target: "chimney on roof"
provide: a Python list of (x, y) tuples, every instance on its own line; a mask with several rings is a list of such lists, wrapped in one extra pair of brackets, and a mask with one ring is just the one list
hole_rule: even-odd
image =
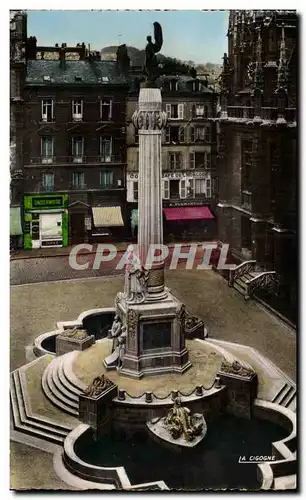
[(64, 69), (65, 67), (65, 50), (62, 48), (60, 48), (59, 53), (60, 68)]
[(80, 60), (84, 60), (86, 57), (86, 48), (84, 42), (81, 44), (78, 43), (77, 45), (79, 48), (79, 58)]
[(36, 59), (37, 47), (37, 41), (36, 37), (32, 37), (32, 36), (28, 38), (27, 37), (26, 50), (26, 56), (28, 60), (34, 60)]

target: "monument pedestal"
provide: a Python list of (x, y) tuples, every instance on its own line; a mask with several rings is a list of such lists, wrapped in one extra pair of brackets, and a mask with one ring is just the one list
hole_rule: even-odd
[(182, 373), (192, 365), (188, 359), (188, 352), (185, 346), (184, 328), (185, 324), (185, 306), (168, 292), (166, 299), (155, 303), (148, 302), (128, 304), (122, 294), (118, 294), (116, 308), (122, 322), (127, 328), (127, 341), (125, 351), (120, 369), (120, 374), (139, 379), (145, 375), (155, 375), (169, 373)]

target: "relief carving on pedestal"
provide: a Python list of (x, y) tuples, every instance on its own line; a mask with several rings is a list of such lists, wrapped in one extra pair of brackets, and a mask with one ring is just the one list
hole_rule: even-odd
[(238, 361), (237, 360), (232, 363), (229, 362), (224, 360), (221, 365), (221, 367), (220, 371), (225, 373), (237, 375), (244, 377), (249, 378), (255, 373), (252, 369), (242, 366), (242, 364)]
[(183, 332), (184, 332), (185, 327), (186, 313), (186, 309), (184, 304), (182, 304), (181, 307), (176, 310), (176, 318), (180, 327), (180, 331)]
[(133, 341), (135, 340), (138, 326), (139, 317), (140, 313), (136, 311), (131, 309), (128, 311), (127, 318), (127, 323), (128, 339), (132, 339)]

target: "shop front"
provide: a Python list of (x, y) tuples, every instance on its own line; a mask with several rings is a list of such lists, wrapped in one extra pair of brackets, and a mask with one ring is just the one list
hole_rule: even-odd
[(169, 206), (163, 210), (164, 216), (164, 238), (166, 242), (177, 241), (209, 241), (215, 237), (215, 217), (208, 206), (200, 205), (190, 205), (186, 203), (179, 206)]
[(120, 205), (114, 205), (110, 206), (92, 206), (92, 218), (91, 241), (93, 243), (105, 242), (110, 241), (124, 241), (124, 222), (122, 214), (122, 209)]
[(35, 249), (45, 247), (66, 247), (68, 244), (68, 194), (47, 194), (43, 195), (38, 194), (34, 195), (26, 195), (24, 198), (24, 249)]

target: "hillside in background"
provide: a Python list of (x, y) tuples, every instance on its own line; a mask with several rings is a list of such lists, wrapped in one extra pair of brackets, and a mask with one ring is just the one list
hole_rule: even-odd
[[(213, 73), (219, 74), (222, 66), (220, 62), (220, 64), (209, 63), (211, 62), (196, 65), (193, 61), (182, 61), (178, 59), (171, 57), (167, 57), (162, 54), (158, 54), (157, 56), (160, 62), (165, 64), (170, 62), (179, 64), (189, 68), (194, 67), (198, 73), (204, 73), (206, 72), (210, 74)], [(142, 66), (144, 63), (145, 51), (144, 49), (140, 50), (136, 48), (131, 46), (127, 46), (129, 56), (131, 60), (131, 66)], [(101, 49), (102, 58), (105, 59), (112, 60), (116, 59), (117, 46), (108, 46)]]

